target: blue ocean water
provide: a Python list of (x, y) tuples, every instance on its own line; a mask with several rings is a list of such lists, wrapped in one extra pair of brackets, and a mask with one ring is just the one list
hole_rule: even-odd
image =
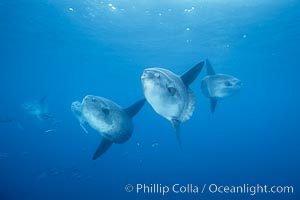
[[(0, 200), (39, 199), (48, 200), (61, 199), (88, 200), (107, 199), (299, 199), (300, 105), (299, 84), (300, 2), (296, 0), (254, 0), (249, 2), (238, 0), (223, 1), (219, 0), (153, 1), (81, 0), (1, 0), (0, 5), (0, 119), (9, 119), (13, 121), (0, 123)], [(206, 75), (204, 69), (191, 86), (196, 98), (196, 109), (191, 119), (181, 125), (183, 152), (179, 149), (171, 123), (154, 112), (150, 105), (146, 104), (133, 120), (135, 125), (133, 136), (125, 144), (112, 146), (101, 158), (93, 161), (92, 156), (101, 139), (101, 135), (89, 127), (89, 134), (85, 134), (70, 109), (71, 103), (89, 94), (103, 96), (116, 102), (126, 108), (143, 97), (140, 77), (145, 67), (164, 67), (180, 75), (197, 63), (209, 58), (216, 72), (233, 75), (243, 81), (243, 87), (239, 95), (219, 101), (215, 113), (211, 114), (208, 99), (203, 96), (200, 89), (201, 79)], [(230, 186), (244, 185), (293, 186), (294, 194), (228, 194), (201, 192), (203, 184)], [(169, 193), (164, 196), (160, 193), (135, 192), (137, 184), (158, 184), (171, 186), (177, 183), (181, 185), (192, 184), (199, 187), (199, 193)], [(41, 121), (25, 112), (21, 105), (26, 102), (40, 99), (45, 96), (50, 110), (57, 122), (47, 120)], [(127, 193), (123, 187), (131, 183), (135, 190)]]

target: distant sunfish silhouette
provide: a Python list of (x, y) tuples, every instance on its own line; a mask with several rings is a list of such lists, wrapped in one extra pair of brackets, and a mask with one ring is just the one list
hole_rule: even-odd
[(201, 89), (204, 96), (210, 99), (211, 112), (214, 113), (216, 105), (219, 99), (222, 99), (226, 97), (232, 96), (238, 93), (240, 90), (242, 86), (242, 82), (238, 79), (232, 76), (224, 74), (216, 74), (214, 70), (209, 61), (210, 60), (206, 60), (206, 62), (207, 76), (203, 78), (203, 79), (201, 83)]
[(76, 102), (72, 102), (71, 106), (71, 110), (76, 118), (78, 120), (81, 127), (86, 134), (88, 134), (88, 132), (86, 128), (85, 127), (85, 126), (87, 123), (86, 119), (83, 117), (82, 112), (82, 103), (78, 101), (74, 101)]
[(188, 120), (192, 115), (194, 111), (195, 107), (195, 101), (193, 93), (189, 86), (196, 78), (201, 71), (204, 65), (204, 61), (196, 65), (185, 73), (183, 75), (179, 76), (168, 70), (161, 68), (149, 68), (145, 69), (141, 77), (142, 84), (145, 97), (149, 103), (155, 111), (157, 113), (165, 118), (170, 121), (175, 130), (178, 142), (179, 142), (180, 148), (182, 148), (179, 129), (180, 123)]
[(125, 109), (121, 108), (119, 105), (112, 101), (102, 97), (90, 95), (87, 95), (82, 102), (82, 114), (90, 126), (97, 131), (102, 135), (102, 140), (93, 157), (93, 161), (99, 157), (110, 148), (113, 143), (118, 143), (120, 144), (125, 142), (131, 137), (134, 127), (132, 121), (133, 116), (135, 116), (143, 106), (145, 102), (145, 99), (140, 100), (131, 106)]
[(40, 120), (54, 119), (53, 115), (48, 112), (48, 106), (46, 102), (46, 97), (44, 97), (39, 100), (34, 101), (26, 102), (22, 104), (22, 108), (29, 114), (35, 116)]

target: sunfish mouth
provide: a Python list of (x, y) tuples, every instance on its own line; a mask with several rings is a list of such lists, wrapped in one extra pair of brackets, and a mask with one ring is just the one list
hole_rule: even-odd
[(148, 70), (144, 70), (141, 76), (141, 79), (149, 78), (151, 74), (152, 73)]
[(145, 72), (143, 72), (141, 76), (141, 78), (142, 80), (146, 78), (147, 76)]
[(159, 71), (158, 71), (153, 68), (147, 68), (149, 69), (145, 69), (142, 74), (141, 77), (142, 80), (148, 78), (160, 78), (161, 75)]

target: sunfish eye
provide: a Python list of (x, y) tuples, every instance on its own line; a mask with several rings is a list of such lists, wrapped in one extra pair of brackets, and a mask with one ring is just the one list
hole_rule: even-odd
[(97, 102), (96, 98), (94, 97), (92, 97), (92, 102)]
[(176, 92), (176, 88), (174, 87), (169, 87), (167, 88), (170, 95), (173, 96), (174, 96)]
[(230, 81), (226, 81), (224, 84), (224, 85), (229, 87), (233, 85), (232, 84)]
[(108, 108), (102, 108), (102, 112), (106, 115), (108, 115), (110, 112)]
[(158, 73), (154, 73), (154, 75), (156, 78), (160, 78), (160, 74)]

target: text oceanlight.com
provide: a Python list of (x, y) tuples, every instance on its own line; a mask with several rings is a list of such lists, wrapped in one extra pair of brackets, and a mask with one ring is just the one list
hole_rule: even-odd
[(138, 194), (155, 194), (166, 195), (170, 193), (177, 194), (202, 194), (206, 193), (217, 194), (246, 194), (250, 195), (263, 194), (294, 194), (294, 186), (271, 186), (258, 184), (254, 185), (247, 184), (237, 185), (229, 185), (207, 184), (200, 185), (192, 184), (180, 184), (176, 183), (171, 185), (157, 184), (136, 184), (134, 185), (128, 184), (124, 187), (126, 192), (134, 192)]

